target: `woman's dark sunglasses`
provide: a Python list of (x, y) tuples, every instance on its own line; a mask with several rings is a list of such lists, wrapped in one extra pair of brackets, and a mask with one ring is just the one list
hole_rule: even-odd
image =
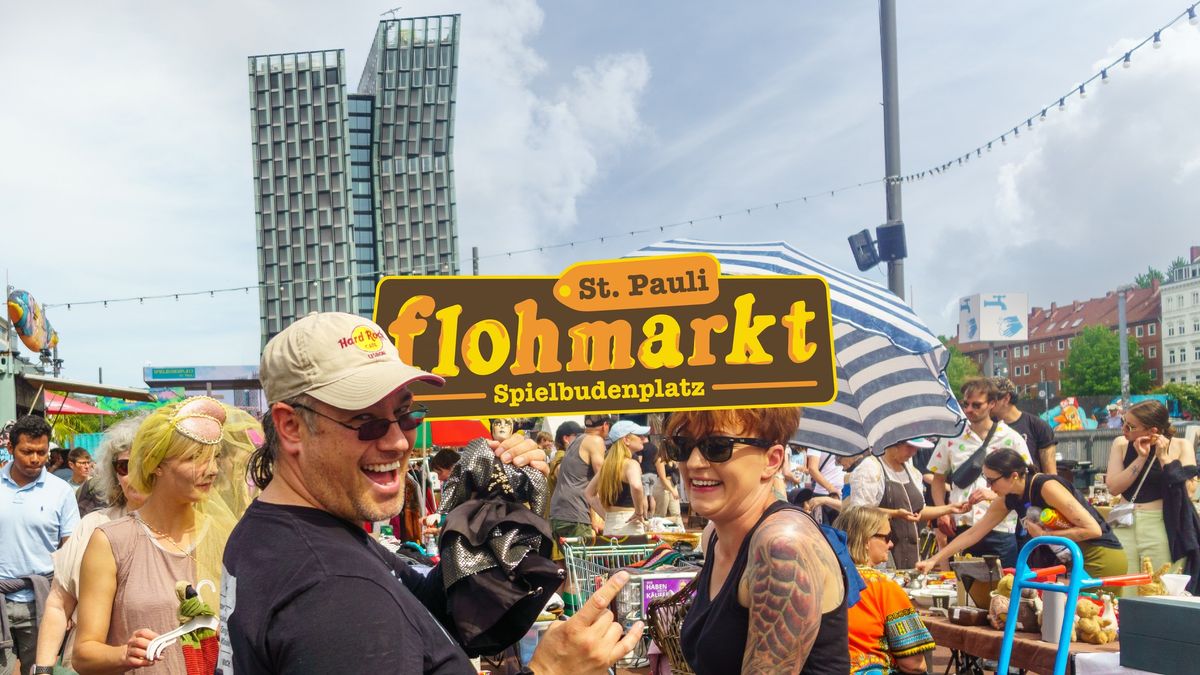
[(410, 431), (417, 428), (428, 414), (428, 410), (423, 406), (419, 406), (406, 412), (395, 419), (373, 418), (357, 426), (343, 422), (302, 404), (292, 404), (292, 408), (298, 408), (307, 410), (336, 423), (345, 428), (356, 431), (358, 439), (362, 441), (372, 441), (384, 437), (393, 423), (398, 424), (402, 431)]
[(719, 436), (711, 436), (701, 439), (695, 439), (684, 436), (670, 436), (665, 439), (665, 449), (668, 458), (674, 461), (686, 462), (694, 449), (698, 449), (706, 461), (713, 463), (727, 462), (731, 458), (734, 445), (743, 444), (765, 449), (773, 447), (776, 443), (760, 439), (754, 438)]
[(128, 475), (129, 467), (129, 459), (120, 459), (115, 461), (113, 465), (115, 471), (118, 476), (124, 476)]

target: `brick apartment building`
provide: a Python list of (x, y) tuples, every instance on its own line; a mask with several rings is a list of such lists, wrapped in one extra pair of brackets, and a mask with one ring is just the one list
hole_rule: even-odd
[[(1116, 331), (1118, 324), (1117, 294), (1110, 291), (1103, 297), (1061, 305), (1052, 302), (1048, 308), (1033, 307), (1028, 317), (1029, 337), (1028, 341), (997, 346), (994, 367), (1007, 369), (1006, 374), (1025, 396), (1039, 396), (1039, 382), (1047, 382), (1050, 396), (1070, 395), (1074, 392), (1060, 392), (1061, 373), (1076, 337), (1088, 326), (1102, 325)], [(1126, 297), (1126, 319), (1129, 332), (1136, 340), (1153, 384), (1157, 386), (1163, 384), (1160, 284), (1155, 279), (1151, 288), (1130, 290)], [(986, 367), (988, 348), (987, 343), (971, 343), (959, 347), (964, 354), (978, 363), (982, 373)]]

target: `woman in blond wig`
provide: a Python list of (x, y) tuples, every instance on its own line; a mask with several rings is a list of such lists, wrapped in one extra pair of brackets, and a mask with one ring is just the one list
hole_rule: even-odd
[(627, 420), (622, 420), (612, 425), (609, 435), (610, 446), (607, 451), (601, 470), (597, 472), (585, 489), (585, 495), (590, 505), (604, 520), (603, 534), (607, 536), (619, 536), (644, 534), (647, 514), (647, 500), (641, 477), (642, 473), (640, 463), (632, 458), (633, 453), (642, 451), (649, 428)]
[(261, 426), (246, 413), (207, 397), (195, 397), (155, 410), (140, 427), (135, 437), (128, 467), (131, 487), (148, 496), (141, 509), (99, 527), (88, 544), (82, 563), (79, 605), (79, 622), (73, 665), (82, 675), (117, 673), (144, 667), (146, 673), (186, 673), (182, 652), (177, 645), (168, 649), (158, 661), (147, 661), (147, 649), (153, 637), (177, 628), (179, 602), (174, 589), (179, 580), (193, 585), (211, 609), (218, 609), (221, 558), (229, 533), (248, 503), (245, 467), (253, 448), (246, 433)]

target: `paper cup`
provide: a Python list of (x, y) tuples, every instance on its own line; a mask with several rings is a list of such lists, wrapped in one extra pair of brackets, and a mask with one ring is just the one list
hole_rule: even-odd
[(1170, 596), (1181, 596), (1185, 594), (1185, 590), (1191, 578), (1191, 575), (1181, 574), (1165, 574), (1161, 576), (1162, 582)]

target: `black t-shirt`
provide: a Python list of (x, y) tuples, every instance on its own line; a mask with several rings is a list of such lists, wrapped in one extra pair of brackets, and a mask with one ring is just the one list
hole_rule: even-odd
[(469, 659), (434, 615), (445, 621), (445, 596), (439, 569), (435, 568), (427, 578), (406, 565), (357, 527), (319, 509), (253, 502), (232, 533), (225, 550), (221, 605), (220, 652), (216, 675), (243, 675), (261, 673), (336, 673), (341, 672), (475, 674)]
[(1045, 448), (1056, 443), (1054, 432), (1045, 421), (1038, 417), (1022, 411), (1021, 415), (1015, 422), (1005, 423), (1023, 437), (1034, 465), (1039, 472), (1043, 470), (1040, 453)]
[(646, 441), (643, 449), (640, 454), (639, 461), (643, 475), (657, 475), (655, 463), (658, 452), (658, 448), (651, 441)]

